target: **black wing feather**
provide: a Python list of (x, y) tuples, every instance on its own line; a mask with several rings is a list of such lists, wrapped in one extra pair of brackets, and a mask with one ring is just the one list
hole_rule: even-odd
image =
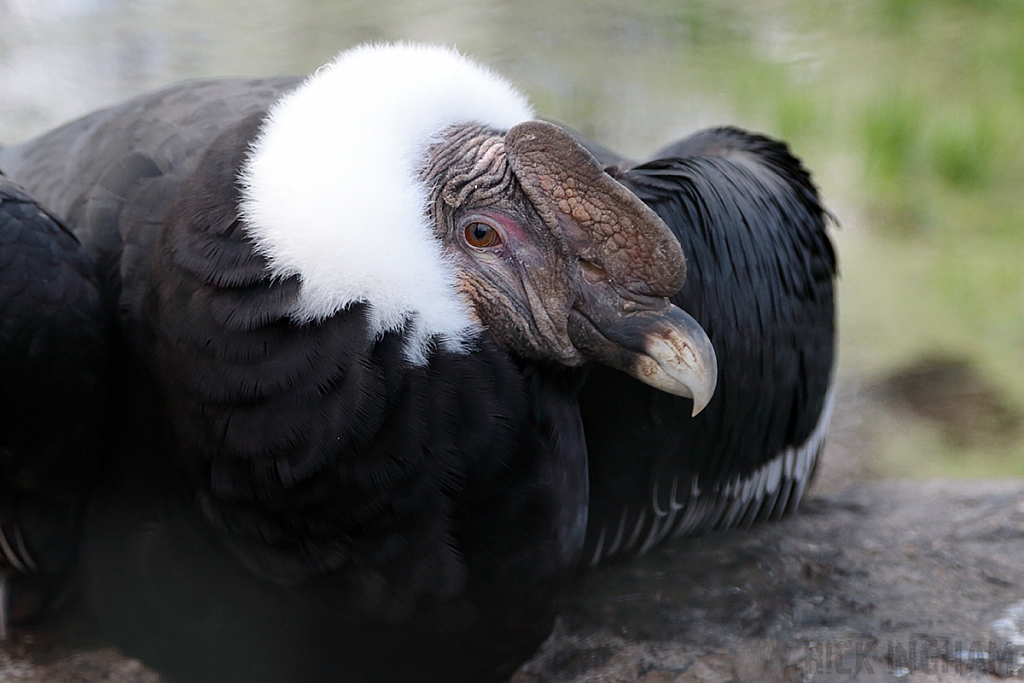
[[(722, 526), (737, 526), (784, 513), (799, 501), (822, 441), (833, 365), (834, 341), (833, 285), (837, 262), (826, 228), (827, 216), (808, 173), (783, 143), (732, 128), (708, 130), (661, 150), (655, 159), (625, 171), (609, 170), (661, 216), (679, 239), (688, 261), (688, 281), (672, 301), (693, 315), (709, 334), (719, 359), (718, 390), (706, 410), (691, 419), (692, 401), (657, 392), (626, 376), (601, 367), (594, 367), (580, 398), (591, 462), (591, 514), (585, 560), (640, 551), (667, 537)], [(619, 527), (626, 531), (616, 545)]]
[[(70, 567), (75, 556), (84, 497), (95, 470), (102, 443), (107, 390), (108, 331), (96, 274), (92, 263), (73, 234), (14, 183), (0, 175), (0, 582), (12, 569), (22, 575), (10, 579), (12, 618), (21, 619), (34, 615)], [(7, 618), (0, 604), (0, 623)]]

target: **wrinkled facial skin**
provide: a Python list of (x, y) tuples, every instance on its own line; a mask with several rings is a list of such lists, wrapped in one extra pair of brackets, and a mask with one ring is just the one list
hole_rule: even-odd
[(595, 359), (622, 370), (655, 387), (695, 399), (695, 412), (704, 406), (713, 393), (718, 370), (710, 342), (695, 321), (667, 300), (683, 283), (686, 265), (677, 242), (659, 218), (623, 187), (614, 182), (578, 144), (552, 124), (527, 121), (504, 134), (475, 124), (453, 127), (431, 149), (422, 176), (430, 190), (430, 219), (458, 273), (459, 286), (481, 320), (501, 344), (522, 357), (573, 366)]
[[(537, 229), (545, 224), (516, 179), (506, 155), (503, 136), (481, 127), (473, 126), (453, 131), (443, 148), (436, 148), (429, 171), (437, 174), (431, 201), (433, 223), (457, 268), (460, 289), (473, 304), (476, 314), (502, 344), (524, 357), (575, 366), (587, 360), (568, 338), (568, 318), (573, 305), (581, 296), (581, 269), (575, 266), (564, 239), (547, 228)], [(493, 231), (491, 244), (480, 246), (472, 244), (473, 232), (467, 237), (467, 229), (481, 231), (480, 224)]]

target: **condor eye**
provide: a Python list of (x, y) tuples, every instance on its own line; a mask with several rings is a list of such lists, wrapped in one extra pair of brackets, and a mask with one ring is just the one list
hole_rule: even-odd
[(476, 248), (489, 248), (497, 246), (501, 243), (501, 237), (497, 230), (486, 223), (479, 221), (474, 221), (466, 225), (465, 230), (465, 238), (467, 243)]

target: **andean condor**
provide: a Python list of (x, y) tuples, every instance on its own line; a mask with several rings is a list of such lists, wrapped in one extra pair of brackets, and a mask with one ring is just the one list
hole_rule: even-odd
[[(0, 153), (0, 171), (25, 187), (35, 201), (0, 205), (0, 226), (25, 211), (21, 226), (48, 240), (55, 268), (74, 269), (81, 298), (36, 305), (54, 291), (17, 261), (21, 254), (49, 263), (18, 243), (0, 245), (24, 291), (3, 288), (4, 305), (27, 309), (13, 335), (54, 320), (54, 346), (30, 347), (60, 386), (16, 380), (36, 407), (54, 396), (86, 412), (68, 418), (83, 429), (38, 456), (32, 444), (4, 451), (4, 488), (29, 503), (3, 506), (5, 536), (24, 546), (3, 560), (23, 574), (65, 572), (66, 557), (45, 558), (46, 537), (77, 521), (79, 489), (63, 495), (63, 482), (35, 486), (64, 463), (89, 469), (94, 447), (104, 452), (84, 516), (79, 573), (87, 600), (108, 637), (176, 681), (492, 682), (505, 678), (548, 635), (560, 591), (580, 561), (588, 510), (587, 454), (577, 396), (592, 358), (705, 406), (714, 391), (717, 364), (709, 341), (695, 321), (667, 300), (685, 280), (681, 246), (658, 216), (612, 177), (564, 130), (540, 121), (510, 85), (446, 48), (377, 46), (353, 49), (306, 80), (202, 81), (179, 85), (91, 115)], [(37, 488), (46, 506), (29, 509)], [(115, 334), (102, 349), (107, 318)]]

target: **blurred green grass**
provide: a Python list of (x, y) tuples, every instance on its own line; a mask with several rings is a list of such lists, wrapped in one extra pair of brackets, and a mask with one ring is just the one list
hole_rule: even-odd
[[(764, 107), (761, 98), (771, 99), (772, 125), (819, 174), (826, 196), (838, 200), (837, 212), (847, 227), (836, 232), (843, 267), (840, 289), (840, 373), (873, 381), (924, 356), (951, 355), (967, 359), (996, 393), (1018, 410), (1024, 409), (1024, 131), (1024, 3), (996, 0), (874, 0), (858, 3), (839, 28), (833, 25), (820, 48), (826, 55), (818, 76), (809, 83), (795, 83), (784, 68), (774, 88), (745, 91), (746, 107)], [(925, 422), (883, 424), (871, 453), (880, 474), (915, 476), (1024, 476), (1024, 440), (968, 446), (948, 442)], [(806, 17), (828, 5), (841, 17), (839, 3), (808, 4), (796, 1), (784, 4), (794, 17)], [(837, 170), (836, 159), (853, 160)]]

